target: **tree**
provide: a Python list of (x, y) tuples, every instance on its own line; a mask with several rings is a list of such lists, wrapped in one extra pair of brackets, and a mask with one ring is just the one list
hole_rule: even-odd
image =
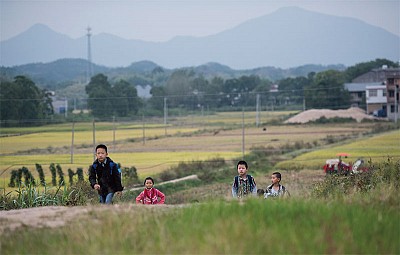
[(131, 115), (137, 114), (138, 110), (142, 103), (140, 99), (137, 94), (137, 90), (136, 87), (130, 84), (124, 80), (121, 80), (115, 84), (112, 89), (115, 100), (113, 100), (113, 108), (114, 106), (116, 116), (125, 117)]
[(148, 101), (151, 106), (155, 109), (159, 111), (163, 111), (164, 105), (164, 99), (162, 99), (166, 96), (166, 92), (164, 87), (155, 86), (151, 88), (150, 93), (152, 96)]
[(305, 88), (305, 92), (304, 92), (306, 103), (306, 109), (315, 108), (320, 109), (324, 108), (331, 109), (342, 109), (350, 107), (350, 95), (348, 91), (344, 87), (344, 74), (341, 72), (333, 70), (326, 71), (315, 74), (312, 81)]
[(384, 65), (385, 65), (389, 67), (399, 67), (399, 64), (396, 64), (396, 63), (386, 59), (376, 59), (373, 61), (365, 62), (357, 64), (346, 69), (345, 73), (347, 82), (350, 82), (357, 77), (370, 71), (376, 68), (380, 68)]
[(108, 81), (106, 76), (102, 74), (97, 75), (92, 77), (91, 80), (85, 89), (88, 96), (88, 107), (92, 112), (93, 116), (101, 118), (112, 116), (113, 114), (112, 104), (113, 96), (110, 83)]
[(34, 82), (24, 76), (16, 76), (13, 82), (0, 82), (0, 114), (2, 122), (2, 125), (14, 125), (17, 123), (25, 125), (34, 125), (38, 123), (42, 124), (44, 120), (48, 118), (53, 113), (52, 102), (49, 94), (37, 87)]
[(169, 106), (174, 107), (178, 107), (184, 105), (191, 105), (191, 100), (192, 98), (188, 95), (192, 95), (191, 81), (195, 72), (182, 69), (179, 69), (172, 73), (166, 83), (165, 87), (168, 97)]
[(304, 77), (297, 77), (295, 78), (288, 78), (284, 79), (279, 82), (279, 86), (278, 101), (283, 102), (288, 102), (294, 104), (302, 104), (304, 96), (303, 91), (305, 86), (307, 86), (310, 82), (310, 80)]

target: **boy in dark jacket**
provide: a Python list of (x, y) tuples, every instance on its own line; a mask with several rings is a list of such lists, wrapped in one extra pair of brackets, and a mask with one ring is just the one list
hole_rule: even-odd
[(123, 189), (121, 181), (121, 176), (119, 172), (117, 164), (112, 161), (108, 156), (107, 147), (103, 144), (99, 144), (96, 148), (96, 159), (90, 167), (89, 172), (89, 178), (90, 184), (93, 189), (97, 190), (100, 198), (100, 203), (110, 204), (112, 203), (112, 199), (115, 193), (121, 195)]

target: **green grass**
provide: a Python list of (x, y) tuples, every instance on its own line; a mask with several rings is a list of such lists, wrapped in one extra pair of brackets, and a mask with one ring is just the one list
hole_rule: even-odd
[(34, 229), (26, 228), (22, 231), (14, 231), (3, 234), (0, 242), (3, 254), (215, 254), (265, 254), (269, 253), (280, 254), (396, 254), (400, 253), (399, 232), (399, 212), (386, 208), (374, 209), (355, 204), (344, 204), (333, 201), (328, 203), (319, 201), (303, 200), (271, 200), (255, 199), (242, 202), (232, 201), (212, 202), (181, 207), (153, 207), (135, 206), (119, 210), (115, 207), (103, 208), (99, 211), (91, 210), (87, 215), (76, 218), (66, 226), (50, 229)]

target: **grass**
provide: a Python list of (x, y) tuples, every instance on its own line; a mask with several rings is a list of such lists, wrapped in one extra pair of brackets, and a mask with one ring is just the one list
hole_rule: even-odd
[[(234, 173), (233, 167), (222, 171), (232, 172), (232, 176), (223, 172), (225, 178), (216, 175), (221, 183), (209, 183), (199, 186), (203, 181), (195, 180), (186, 183), (159, 185), (168, 195), (167, 200), (182, 201), (188, 204), (157, 206), (133, 206), (133, 200), (137, 192), (126, 192), (127, 200), (116, 200), (115, 206), (91, 206), (67, 208), (68, 213), (58, 213), (54, 216), (59, 226), (38, 228), (27, 225), (12, 230), (14, 224), (8, 224), (4, 218), (0, 218), (1, 226), (8, 226), (12, 229), (0, 228), (0, 247), (3, 254), (239, 254), (400, 254), (400, 229), (398, 179), (398, 163), (384, 164), (392, 169), (389, 175), (384, 166), (371, 182), (362, 178), (347, 179), (338, 177), (332, 185), (319, 186), (321, 194), (339, 192), (342, 196), (322, 196), (311, 200), (311, 195), (297, 194), (295, 184), (306, 180), (299, 180), (298, 171), (289, 171), (284, 173), (284, 183), (294, 195), (288, 200), (249, 199), (240, 201), (226, 199)], [(110, 153), (111, 158), (125, 166), (135, 165), (140, 176), (152, 175), (182, 161), (201, 160), (204, 155), (206, 160), (218, 156), (226, 159), (240, 156), (241, 130), (218, 127), (218, 134), (212, 135), (197, 131), (188, 136), (180, 134), (147, 141), (145, 146), (134, 142), (118, 144), (118, 152)], [(328, 159), (338, 152), (352, 149), (351, 154), (368, 151), (375, 153), (390, 151), (398, 155), (398, 130), (365, 139), (361, 136), (371, 131), (373, 124), (360, 124), (267, 126), (266, 132), (258, 128), (246, 128), (246, 149), (253, 145), (268, 145), (275, 148), (298, 141), (313, 144), (322, 144), (327, 138), (342, 141), (341, 145), (314, 152), (310, 159), (320, 159), (314, 162), (320, 171), (326, 155)], [(63, 168), (66, 181), (69, 157), (67, 153), (59, 154), (0, 156), (1, 168), (6, 169), (5, 164), (34, 163), (38, 160), (49, 163), (57, 163), (53, 159), (64, 160)], [(93, 158), (91, 153), (78, 153), (75, 158), (77, 165), (82, 164), (85, 172)], [(315, 171), (310, 170), (313, 165), (304, 165), (308, 174), (307, 187), (297, 187), (301, 191), (310, 191)], [(349, 193), (340, 192), (343, 187), (352, 191), (356, 190), (350, 181), (370, 187), (363, 192)], [(41, 192), (30, 188), (22, 195), (30, 201), (35, 197), (41, 197)], [(251, 168), (263, 155), (250, 158), (251, 173), (266, 174), (258, 168)], [(38, 218), (42, 226), (53, 219), (49, 216)], [(257, 177), (257, 185), (265, 186), (268, 181)], [(296, 166), (303, 161), (299, 160), (288, 163)], [(29, 211), (25, 217), (31, 216), (34, 211)], [(301, 153), (305, 150), (297, 150), (292, 153)], [(71, 194), (64, 189), (62, 194)], [(203, 177), (210, 177), (209, 171)], [(4, 183), (9, 180), (2, 176)], [(64, 196), (61, 201), (69, 201)], [(66, 217), (75, 212), (74, 217)], [(43, 164), (44, 171), (49, 168)], [(89, 194), (96, 195), (90, 189)], [(216, 144), (215, 139), (220, 139)]]
[[(212, 159), (216, 157), (221, 157), (227, 160), (233, 159), (242, 155), (241, 152), (233, 152), (225, 151), (217, 152), (207, 151), (195, 153), (189, 152), (180, 151), (176, 152), (150, 152), (122, 153), (110, 154), (110, 157), (116, 162), (121, 163), (123, 167), (136, 166), (139, 178), (144, 178), (147, 176), (157, 174), (173, 166), (177, 165), (181, 162), (194, 161), (204, 161)], [(64, 177), (68, 182), (68, 167), (75, 172), (79, 167), (83, 168), (85, 177), (90, 164), (92, 163), (94, 159), (92, 155), (86, 154), (88, 155), (74, 155), (74, 164), (70, 164), (70, 155), (52, 155), (50, 158), (49, 155), (27, 155), (22, 157), (20, 156), (5, 156), (1, 157), (2, 166), (9, 165), (13, 166), (2, 171), (0, 177), (0, 188), (4, 188), (8, 191), (13, 190), (7, 187), (7, 186), (10, 181), (11, 171), (16, 170), (24, 166), (28, 168), (37, 181), (39, 177), (35, 167), (35, 162), (41, 165), (44, 171), (46, 177), (46, 181), (49, 182), (51, 175), (49, 168), (50, 163), (60, 164), (64, 173)]]
[(6, 254), (156, 254), (264, 254), (268, 253), (283, 254), (396, 254), (400, 252), (399, 233), (399, 222), (398, 212), (386, 208), (376, 209), (366, 208), (358, 204), (348, 205), (333, 201), (329, 203), (307, 200), (269, 200), (253, 199), (240, 203), (236, 201), (217, 201), (181, 207), (146, 207), (142, 206), (124, 207), (110, 207), (99, 210), (91, 210), (89, 214), (83, 215), (63, 227), (48, 229), (26, 229), (22, 231), (12, 231), (2, 235), (1, 242), (2, 251)]
[(364, 158), (365, 161), (372, 159), (373, 162), (379, 162), (387, 160), (387, 157), (400, 158), (400, 130), (395, 130), (387, 133), (375, 135), (371, 137), (351, 142), (347, 144), (332, 146), (323, 149), (317, 150), (302, 154), (292, 159), (279, 162), (275, 167), (278, 169), (290, 169), (294, 170), (303, 169), (321, 169), (327, 159), (337, 158), (336, 154), (338, 153), (345, 152), (351, 155), (347, 158), (342, 158), (346, 163), (354, 162), (359, 158)]

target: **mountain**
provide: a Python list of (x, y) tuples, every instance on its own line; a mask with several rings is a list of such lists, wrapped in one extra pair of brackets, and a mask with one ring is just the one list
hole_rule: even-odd
[[(271, 66), (279, 68), (287, 68), (311, 64), (321, 65), (340, 64), (348, 66), (378, 58), (384, 58), (394, 61), (400, 60), (400, 37), (393, 34), (381, 28), (370, 25), (357, 19), (332, 16), (309, 11), (295, 7), (285, 7), (271, 14), (250, 20), (230, 29), (217, 34), (203, 37), (176, 37), (170, 41), (158, 43), (124, 39), (108, 34), (102, 34), (91, 36), (93, 62), (99, 65), (116, 67), (121, 66), (127, 66), (132, 63), (144, 60), (151, 61), (167, 68), (177, 68), (187, 66), (196, 66), (214, 62), (236, 69), (250, 69), (266, 66)], [(86, 58), (87, 40), (85, 36), (77, 39), (72, 39), (56, 32), (43, 25), (37, 24), (24, 32), (8, 40), (0, 42), (1, 65), (10, 66), (40, 62), (48, 62), (64, 58)]]
[[(75, 83), (86, 84), (88, 61), (83, 59), (60, 59), (55, 61), (47, 63), (34, 63), (9, 67), (0, 67), (0, 79), (11, 80), (18, 75), (23, 75), (28, 77), (39, 86), (54, 89), (71, 85)], [(209, 79), (217, 76), (224, 79), (237, 78), (244, 75), (249, 76), (256, 75), (263, 79), (274, 81), (290, 77), (306, 76), (311, 72), (319, 72), (327, 70), (337, 70), (341, 71), (345, 70), (345, 66), (341, 65), (330, 65), (326, 66), (318, 65), (307, 65), (286, 69), (271, 67), (261, 67), (253, 69), (239, 70), (235, 70), (227, 66), (217, 63), (212, 62), (194, 67), (184, 67), (178, 69), (185, 69), (193, 72), (198, 75)], [(175, 69), (167, 69), (156, 64), (150, 61), (138, 61), (126, 67), (108, 67), (92, 64), (93, 74), (101, 73), (107, 76), (110, 81), (116, 81), (122, 79), (127, 80), (133, 84), (145, 85), (150, 84), (154, 85), (151, 81), (157, 80), (159, 84), (166, 80)], [(158, 75), (158, 79), (154, 77)]]

